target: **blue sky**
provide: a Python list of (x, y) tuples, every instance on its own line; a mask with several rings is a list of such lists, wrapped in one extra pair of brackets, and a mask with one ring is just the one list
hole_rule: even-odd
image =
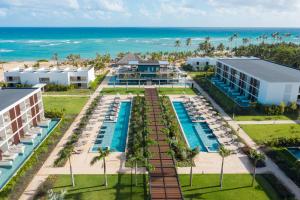
[(220, 27), (300, 27), (300, 0), (0, 0), (0, 26), (167, 26)]

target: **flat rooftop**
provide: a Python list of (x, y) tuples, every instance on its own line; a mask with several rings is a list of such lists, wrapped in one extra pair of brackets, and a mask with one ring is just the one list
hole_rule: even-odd
[(260, 79), (263, 80), (270, 82), (300, 82), (300, 71), (295, 69), (290, 68), (282, 65), (277, 64), (263, 60), (255, 58), (229, 58), (227, 59), (218, 59), (218, 61), (235, 68), (242, 72), (244, 72)]
[(1, 89), (0, 90), (0, 112), (9, 106), (13, 104), (24, 97), (28, 95), (36, 90), (36, 88), (17, 88), (9, 89), (3, 88)]

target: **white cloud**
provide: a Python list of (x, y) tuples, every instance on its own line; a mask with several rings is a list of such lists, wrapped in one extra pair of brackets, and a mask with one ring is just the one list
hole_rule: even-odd
[(124, 12), (125, 10), (123, 3), (123, 1), (121, 0), (100, 0), (100, 3), (103, 9), (107, 11), (116, 12)]
[(0, 17), (6, 17), (7, 15), (7, 9), (1, 8), (0, 9)]

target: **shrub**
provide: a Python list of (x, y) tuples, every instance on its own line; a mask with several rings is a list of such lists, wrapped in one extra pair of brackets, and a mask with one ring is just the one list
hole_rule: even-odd
[(50, 118), (63, 118), (65, 110), (64, 109), (60, 110), (56, 109), (52, 109), (50, 110), (46, 110), (45, 113), (45, 117)]
[(46, 92), (53, 91), (66, 91), (72, 88), (73, 87), (75, 86), (72, 86), (62, 85), (51, 83), (47, 84), (44, 88), (44, 89)]
[(287, 147), (300, 146), (300, 137), (292, 137), (288, 138), (284, 137), (280, 137), (278, 138), (274, 138), (264, 142), (264, 143), (266, 146), (275, 147)]

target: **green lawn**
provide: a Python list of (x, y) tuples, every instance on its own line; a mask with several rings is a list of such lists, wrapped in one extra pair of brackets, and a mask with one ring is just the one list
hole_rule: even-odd
[[(137, 95), (137, 94), (141, 95), (144, 94), (144, 88), (127, 88), (129, 89), (123, 88), (119, 88), (115, 87), (117, 88), (102, 88), (104, 89), (100, 92), (106, 95), (111, 95), (119, 93), (121, 95), (132, 94)], [(162, 95), (176, 95), (185, 93), (186, 94), (190, 95), (194, 95), (195, 93), (193, 89), (189, 88), (159, 88), (159, 93)]]
[(75, 175), (75, 181), (76, 187), (72, 188), (70, 184), (70, 176), (66, 175), (62, 175), (58, 176), (54, 186), (56, 192), (60, 191), (65, 188), (67, 190), (67, 194), (64, 199), (68, 200), (69, 199), (92, 200), (113, 200), (146, 200), (147, 188), (144, 184), (146, 176), (140, 175), (138, 177), (138, 187), (134, 186), (134, 176), (121, 174), (116, 175), (108, 175), (108, 187), (103, 186), (103, 175)]
[[(219, 185), (219, 174), (214, 174), (204, 175), (194, 175), (193, 184), (192, 188), (189, 185), (189, 175), (180, 175), (180, 180), (185, 200), (186, 199), (203, 199), (220, 200), (218, 199), (227, 200), (266, 200), (270, 199), (275, 200), (279, 200), (277, 193), (271, 186), (262, 176), (258, 175), (256, 185), (253, 187), (250, 186), (251, 182), (251, 176), (246, 174), (228, 174), (224, 175), (223, 190), (220, 192)], [(140, 200), (147, 199), (147, 190), (148, 186), (144, 184), (145, 176), (141, 175), (138, 176), (138, 187), (134, 186), (134, 176), (118, 174), (119, 175), (108, 175), (108, 188), (103, 187), (103, 175), (75, 175), (76, 186), (73, 189), (70, 184), (70, 176), (66, 175), (61, 175), (57, 176), (54, 186), (54, 191), (58, 192), (63, 189), (67, 189), (67, 193), (64, 199), (70, 199), (91, 200), (95, 199), (108, 200), (112, 199), (119, 200)]]
[(65, 109), (65, 114), (68, 115), (74, 115), (79, 113), (85, 104), (88, 99), (88, 97), (50, 97), (44, 96), (43, 99), (44, 106), (45, 110), (58, 109), (58, 110)]
[(267, 125), (241, 125), (242, 129), (245, 130), (248, 135), (257, 142), (260, 143), (267, 140), (274, 138), (281, 137), (288, 137), (286, 138), (298, 136), (300, 135), (300, 125), (294, 124), (269, 124)]
[(93, 91), (89, 89), (71, 89), (67, 91), (63, 91), (47, 92), (42, 93), (45, 95), (89, 95), (93, 93)]
[(189, 76), (193, 77), (197, 76), (201, 76), (210, 75), (214, 73), (212, 72), (204, 72), (198, 71), (200, 72), (187, 72)]
[(284, 115), (265, 115), (259, 114), (257, 115), (241, 115), (235, 116), (235, 120), (238, 121), (255, 121), (272, 120), (295, 120), (299, 117), (295, 115), (288, 115), (290, 116)]
[(189, 175), (181, 175), (180, 178), (182, 189), (185, 199), (190, 199), (197, 200), (195, 199), (224, 200), (265, 200), (270, 199), (275, 200), (279, 199), (272, 187), (260, 176), (257, 176), (257, 180), (255, 188), (250, 186), (251, 182), (251, 176), (246, 174), (224, 174), (223, 190), (220, 192), (219, 185), (219, 175), (215, 174), (206, 175), (194, 175), (192, 188), (189, 185)]

